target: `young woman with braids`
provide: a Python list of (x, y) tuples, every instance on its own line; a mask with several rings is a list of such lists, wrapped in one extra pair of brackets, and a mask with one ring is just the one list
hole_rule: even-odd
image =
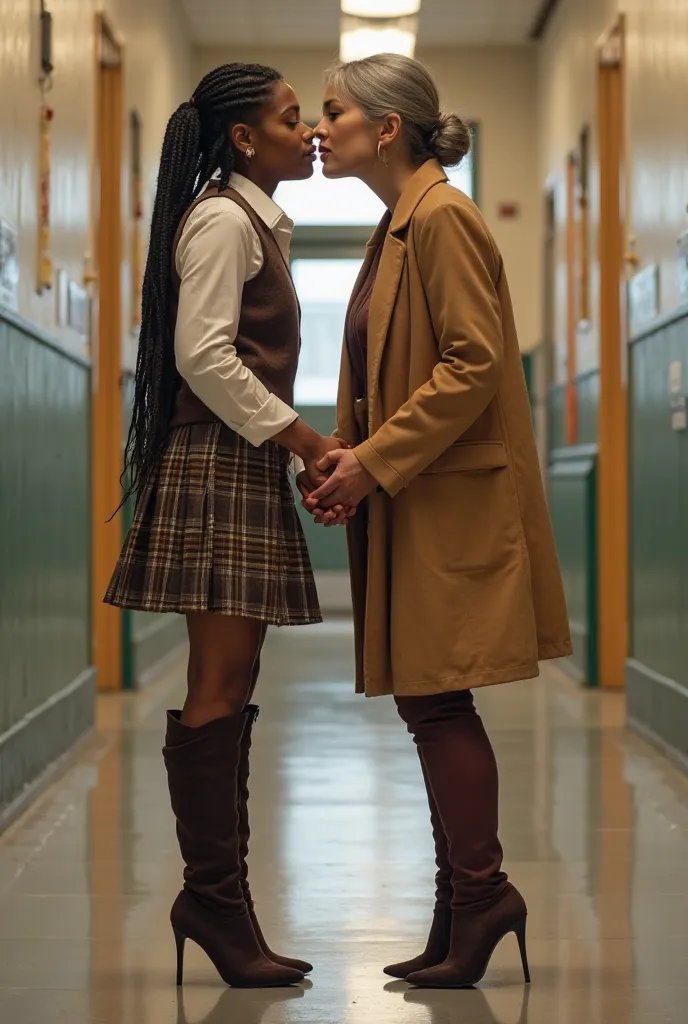
[(143, 290), (143, 305), (133, 413), (126, 462), (137, 503), (133, 522), (105, 599), (115, 605), (147, 611), (184, 613), (190, 642), (187, 697), (182, 711), (169, 711), (164, 756), (186, 880), (170, 914), (178, 949), (178, 984), (182, 979), (184, 941), (191, 938), (204, 949), (227, 984), (246, 986), (282, 985), (300, 981), (312, 965), (273, 954), (265, 942), (256, 918), (247, 877), (249, 748), (257, 709), (251, 702), (267, 626), (315, 623), (321, 620), (313, 577), (288, 478), (290, 452), (302, 457), (311, 480), (322, 479), (315, 464), (342, 442), (316, 434), (293, 410), (293, 389), (300, 344), (300, 313), (288, 266), (292, 224), (270, 198), (280, 181), (310, 178), (313, 172), (313, 134), (301, 121), (297, 97), (275, 69), (258, 65), (228, 64), (209, 73), (169, 120), (163, 145)]

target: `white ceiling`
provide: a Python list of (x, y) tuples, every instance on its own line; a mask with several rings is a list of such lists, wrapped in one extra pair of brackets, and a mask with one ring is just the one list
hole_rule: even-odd
[[(181, 0), (187, 15), (189, 26), (196, 43), (206, 46), (239, 46), (298, 47), (327, 46), (336, 50), (339, 33), (339, 0)], [(420, 19), (419, 45), (467, 45), (471, 44), (496, 45), (525, 43), (543, 0), (423, 0)]]

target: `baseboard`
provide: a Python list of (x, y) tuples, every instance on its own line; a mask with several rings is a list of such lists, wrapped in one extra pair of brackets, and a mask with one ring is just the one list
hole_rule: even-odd
[(558, 669), (564, 673), (565, 675), (579, 684), (584, 685), (585, 681), (584, 675), (574, 661), (572, 657), (557, 659), (555, 663)]
[(154, 678), (165, 661), (183, 645), (187, 642), (186, 622), (182, 615), (166, 614), (137, 632), (132, 636), (133, 683), (136, 689), (143, 688)]
[(352, 615), (352, 603), (350, 585), (350, 579), (348, 571), (327, 571), (321, 570), (314, 573), (321, 609), (325, 615)]
[(594, 685), (594, 681), (589, 678), (589, 629), (582, 623), (570, 619), (569, 623), (573, 646), (573, 654), (570, 658), (572, 672), (581, 684), (588, 686)]
[(589, 682), (586, 669), (588, 653), (588, 630), (581, 624), (569, 619), (569, 625), (573, 646), (573, 653), (570, 657), (557, 660), (557, 666), (568, 676), (581, 685), (588, 686)]
[(671, 678), (664, 676), (635, 659), (628, 659), (626, 663), (626, 701), (628, 726), (642, 736), (684, 767), (688, 767), (688, 733), (685, 728), (685, 723), (688, 719), (688, 690)]
[(63, 769), (63, 760), (69, 757), (74, 747), (93, 728), (95, 711), (95, 689), (96, 673), (94, 667), (89, 667), (74, 680), (25, 716), (0, 737), (0, 831), (16, 818), (51, 780), (55, 773)]

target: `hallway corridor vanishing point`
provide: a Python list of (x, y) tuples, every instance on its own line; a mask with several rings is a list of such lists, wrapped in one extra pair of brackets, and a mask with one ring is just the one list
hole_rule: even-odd
[(427, 808), (415, 751), (389, 700), (366, 701), (352, 693), (351, 632), (347, 622), (331, 622), (317, 628), (271, 631), (258, 696), (263, 711), (256, 728), (252, 783), (252, 878), (263, 928), (275, 949), (309, 957), (316, 966), (311, 982), (292, 990), (226, 990), (201, 952), (191, 944), (188, 951), (187, 983), (179, 999), (174, 984), (174, 952), (167, 912), (179, 885), (180, 867), (160, 753), (166, 706), (179, 706), (185, 667), (182, 656), (170, 665), (165, 676), (141, 694), (100, 699), (98, 732), (73, 769), (0, 839), (0, 1022), (12, 1024), (412, 1024), (679, 1024), (688, 1018), (688, 975), (685, 970), (688, 935), (688, 779), (623, 728), (623, 697), (578, 690), (550, 667), (539, 681), (485, 690), (477, 698), (497, 750), (502, 782), (502, 832), (508, 868), (529, 902), (529, 949), (534, 985), (524, 989), (514, 936), (504, 941), (480, 990), (442, 993), (410, 990), (403, 982), (387, 983), (381, 966), (421, 950), (431, 915), (434, 870)]

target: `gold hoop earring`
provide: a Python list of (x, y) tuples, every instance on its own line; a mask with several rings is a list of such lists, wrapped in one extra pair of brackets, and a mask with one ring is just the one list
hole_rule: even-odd
[(245, 154), (246, 158), (250, 161), (255, 155), (255, 149), (251, 146), (246, 149)]
[(386, 150), (382, 148), (382, 144), (383, 143), (379, 142), (377, 152), (378, 160), (387, 167), (388, 161)]

